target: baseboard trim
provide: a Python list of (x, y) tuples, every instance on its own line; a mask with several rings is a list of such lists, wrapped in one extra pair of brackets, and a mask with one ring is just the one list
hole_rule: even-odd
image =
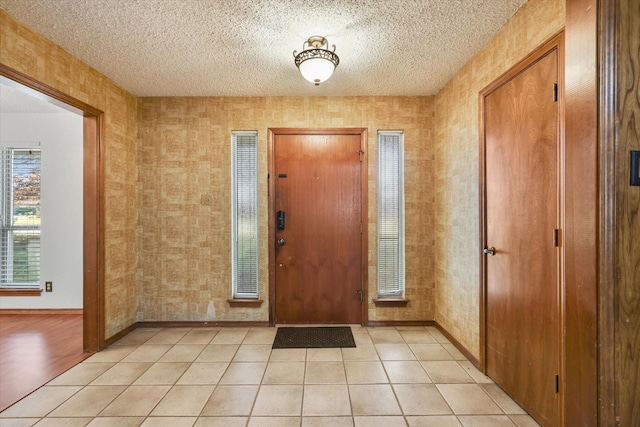
[(119, 340), (131, 332), (136, 329), (137, 325), (135, 322), (127, 327), (105, 340), (104, 347), (105, 348), (109, 347), (111, 345)]
[(157, 327), (168, 328), (189, 327), (193, 328), (200, 327), (216, 327), (220, 326), (227, 327), (268, 327), (269, 325), (268, 321), (189, 321), (141, 321), (136, 324), (138, 328), (150, 328)]
[(470, 353), (466, 347), (465, 347), (456, 339), (444, 328), (436, 322), (434, 322), (435, 324), (434, 326), (459, 350), (476, 368), (480, 370), (480, 364), (477, 358)]
[(0, 315), (4, 314), (19, 315), (83, 315), (83, 309), (51, 309), (45, 308), (43, 309), (0, 309)]
[(413, 326), (435, 326), (435, 321), (431, 320), (417, 321), (414, 320), (410, 321), (396, 321), (390, 320), (392, 321), (371, 321), (367, 322), (366, 326), (373, 327), (381, 327), (390, 326), (394, 327)]

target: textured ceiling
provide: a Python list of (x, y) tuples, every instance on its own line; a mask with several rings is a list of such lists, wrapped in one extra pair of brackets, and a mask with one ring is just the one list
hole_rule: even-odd
[[(300, 96), (433, 95), (513, 16), (526, 0), (181, 0), (0, 0), (0, 8), (59, 45), (137, 96)], [(294, 64), (292, 51), (301, 50), (303, 42), (312, 35), (326, 36), (330, 45), (334, 43), (341, 62), (331, 79), (317, 87), (303, 79)]]

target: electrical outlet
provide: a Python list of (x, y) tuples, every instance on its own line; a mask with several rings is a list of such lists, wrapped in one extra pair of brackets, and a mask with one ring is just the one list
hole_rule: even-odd
[(52, 292), (52, 281), (46, 281), (45, 284), (45, 292)]

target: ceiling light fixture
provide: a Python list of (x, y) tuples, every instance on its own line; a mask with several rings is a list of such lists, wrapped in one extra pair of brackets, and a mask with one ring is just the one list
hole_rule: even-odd
[(319, 36), (313, 36), (303, 43), (303, 50), (298, 54), (296, 50), (293, 53), (295, 60), (295, 64), (305, 79), (313, 83), (317, 86), (330, 78), (333, 72), (339, 63), (339, 58), (335, 52), (335, 45), (332, 45), (333, 50), (328, 50), (328, 42), (325, 37)]

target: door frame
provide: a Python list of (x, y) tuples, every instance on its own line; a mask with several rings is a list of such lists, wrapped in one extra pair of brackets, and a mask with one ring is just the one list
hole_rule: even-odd
[(360, 135), (361, 159), (361, 221), (362, 225), (361, 242), (361, 285), (363, 293), (363, 302), (361, 306), (361, 324), (365, 326), (368, 322), (368, 212), (368, 191), (367, 128), (268, 128), (268, 209), (268, 246), (269, 250), (268, 260), (269, 292), (269, 326), (276, 326), (276, 310), (275, 297), (276, 291), (275, 270), (276, 266), (275, 239), (276, 232), (275, 221), (275, 179), (270, 178), (274, 176), (275, 160), (275, 138), (279, 135)]
[(105, 260), (104, 241), (104, 148), (103, 139), (104, 113), (100, 110), (0, 63), (0, 75), (38, 92), (48, 99), (62, 102), (80, 111), (83, 117), (83, 348), (84, 352), (96, 352), (102, 350), (105, 345), (104, 271)]
[[(479, 314), (480, 318), (479, 367), (482, 372), (486, 374), (487, 363), (487, 257), (482, 250), (487, 244), (486, 163), (485, 100), (487, 96), (525, 70), (555, 48), (558, 54), (557, 65), (558, 80), (557, 97), (558, 106), (557, 127), (557, 174), (558, 192), (557, 196), (558, 206), (558, 223), (560, 227), (557, 282), (559, 321), (557, 334), (558, 340), (559, 358), (558, 362), (560, 381), (564, 378), (565, 360), (565, 346), (563, 330), (565, 322), (564, 295), (565, 277), (565, 250), (563, 242), (562, 233), (565, 229), (565, 149), (564, 126), (564, 64), (565, 60), (564, 45), (564, 31), (559, 31), (483, 89), (479, 92), (479, 154), (480, 164), (479, 171), (480, 223), (479, 256), (480, 276), (479, 299), (480, 303)], [(560, 386), (558, 399), (559, 421), (562, 426), (564, 405), (564, 390)]]

